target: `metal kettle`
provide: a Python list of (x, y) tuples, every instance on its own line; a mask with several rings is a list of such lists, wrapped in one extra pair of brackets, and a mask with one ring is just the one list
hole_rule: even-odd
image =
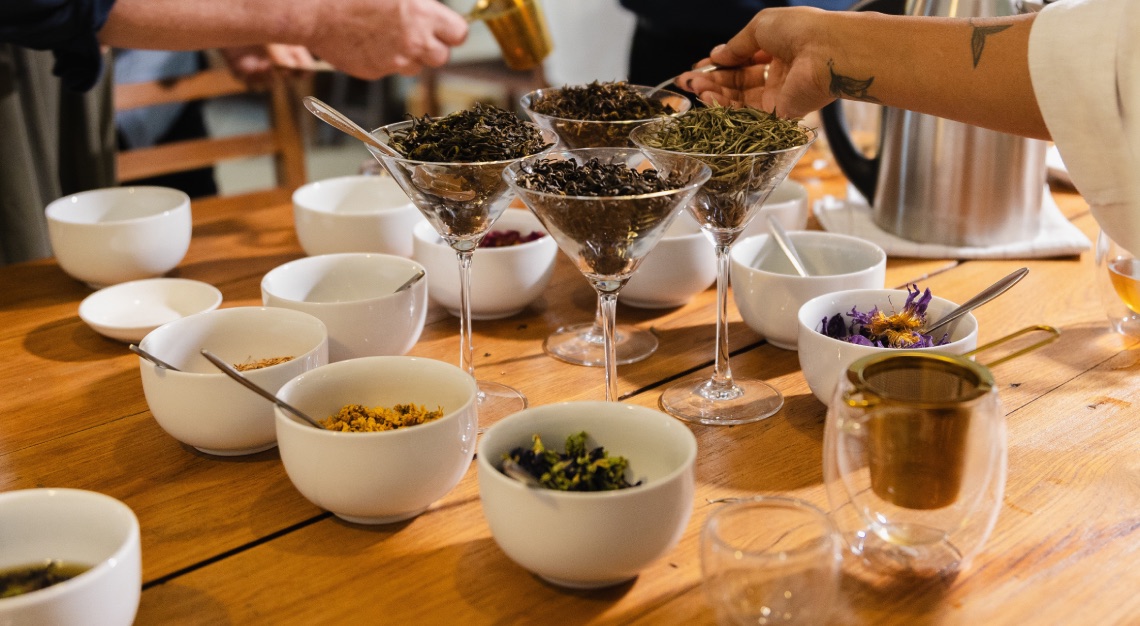
[[(1046, 172), (1046, 143), (910, 111), (884, 107), (879, 152), (875, 158), (867, 158), (853, 145), (838, 100), (820, 112), (824, 130), (837, 164), (850, 181), (870, 202), (877, 227), (911, 241), (957, 246), (992, 246), (1033, 238), (1039, 230)], [(905, 0), (864, 0), (851, 9), (922, 16), (959, 17), (999, 17), (1019, 12), (1014, 0)]]

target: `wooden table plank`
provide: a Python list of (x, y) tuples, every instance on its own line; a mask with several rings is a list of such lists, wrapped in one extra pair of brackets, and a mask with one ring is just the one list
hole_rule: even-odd
[[(473, 468), (454, 490), (413, 521), (373, 528), (344, 523), (308, 503), (291, 487), (274, 450), (233, 460), (209, 457), (177, 443), (159, 428), (145, 407), (135, 359), (119, 344), (94, 335), (74, 314), (87, 289), (46, 261), (0, 269), (0, 288), (13, 295), (0, 304), (0, 381), (9, 385), (0, 397), (0, 489), (63, 485), (98, 490), (126, 501), (142, 520), (145, 590), (137, 623), (238, 623), (351, 621), (513, 623), (554, 615), (604, 623), (710, 623), (713, 616), (700, 595), (697, 533), (711, 507), (704, 498), (771, 493), (793, 494), (826, 507), (820, 462), (825, 409), (808, 391), (795, 353), (770, 346), (743, 324), (730, 301), (730, 339), (735, 373), (769, 379), (787, 398), (782, 412), (760, 423), (732, 428), (692, 426), (700, 445), (695, 508), (680, 545), (630, 583), (603, 591), (573, 592), (546, 585), (509, 561), (493, 542), (481, 513)], [(1092, 623), (1125, 623), (1139, 613), (1131, 564), (1140, 550), (1140, 491), (1130, 408), (1136, 401), (1137, 341), (1111, 333), (1100, 310), (1090, 253), (1066, 259), (961, 262), (951, 259), (890, 259), (886, 284), (896, 286), (915, 281), (959, 302), (1018, 266), (1030, 266), (1030, 276), (1006, 295), (978, 310), (982, 342), (1028, 324), (1052, 323), (1065, 333), (1057, 343), (995, 369), (1010, 424), (1010, 478), (997, 532), (974, 568), (947, 589), (872, 590), (846, 584), (838, 623), (1059, 623), (1075, 615)], [(475, 323), (477, 375), (523, 388), (534, 404), (603, 397), (602, 370), (564, 364), (542, 354), (540, 340), (560, 325), (590, 321), (595, 294), (561, 256), (552, 286), (540, 302), (511, 319)], [(219, 285), (229, 306), (260, 304), (259, 278), (274, 266), (300, 256), (287, 206), (248, 207), (220, 202), (196, 212), (195, 243), (177, 274)], [(662, 386), (685, 372), (707, 373), (713, 354), (712, 291), (675, 310), (642, 310), (620, 305), (618, 321), (654, 329), (662, 344), (651, 359), (619, 368), (619, 389), (632, 403), (655, 407)], [(434, 306), (424, 333), (412, 354), (458, 362), (457, 320)], [(1061, 192), (1057, 204), (1091, 237), (1096, 229), (1080, 196)], [(809, 183), (813, 198), (842, 191), (833, 177)]]

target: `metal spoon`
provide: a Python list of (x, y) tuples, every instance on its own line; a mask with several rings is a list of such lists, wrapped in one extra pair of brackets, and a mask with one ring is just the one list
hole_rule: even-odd
[(404, 283), (395, 290), (394, 293), (398, 293), (403, 291), (409, 288), (425, 276), (425, 271), (422, 269), (417, 269), (416, 274), (411, 277)]
[[(669, 85), (674, 83), (682, 74), (678, 74), (660, 83), (655, 86), (644, 95), (648, 97), (653, 95), (658, 91)], [(688, 71), (696, 71), (702, 73), (707, 73), (721, 69), (724, 69), (722, 67), (714, 64), (700, 67)]]
[(179, 369), (169, 364), (139, 347), (135, 344), (129, 344), (129, 349), (139, 356), (151, 362), (159, 368), (166, 369), (173, 371), (180, 371)]
[(502, 466), (502, 470), (504, 474), (532, 488), (542, 488), (542, 483), (524, 468), (511, 458), (503, 459)]
[(319, 119), (355, 138), (372, 146), (390, 156), (403, 158), (398, 152), (383, 143), (370, 133), (339, 111), (315, 97), (307, 96), (302, 99), (305, 107)]
[(767, 218), (770, 232), (780, 248), (791, 263), (799, 276), (804, 277), (810, 276), (807, 269), (783, 227), (772, 215), (768, 215)]
[(936, 322), (921, 331), (924, 334), (930, 334), (937, 329), (958, 319), (970, 311), (990, 301), (1010, 288), (1024, 277), (1029, 270), (1023, 267), (1010, 274), (991, 285), (969, 300), (958, 307)]
[(313, 426), (323, 430), (324, 428), (320, 423), (306, 414), (286, 403), (276, 396), (258, 385), (250, 381), (230, 365), (205, 349), (201, 349), (200, 353), (215, 366), (234, 380), (285, 410), (306, 421)]

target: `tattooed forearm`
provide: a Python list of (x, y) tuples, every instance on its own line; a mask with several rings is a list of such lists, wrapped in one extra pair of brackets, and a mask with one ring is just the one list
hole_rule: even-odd
[(974, 25), (973, 20), (968, 21), (973, 28), (971, 39), (971, 47), (973, 58), (973, 67), (977, 68), (984, 50), (986, 37), (1003, 31), (1011, 27), (1009, 25), (991, 26), (980, 26)]
[(879, 101), (867, 93), (874, 80), (873, 76), (864, 80), (856, 79), (835, 73), (833, 60), (828, 60), (828, 67), (830, 75), (829, 91), (832, 96), (839, 97), (846, 97), (867, 102), (877, 103)]

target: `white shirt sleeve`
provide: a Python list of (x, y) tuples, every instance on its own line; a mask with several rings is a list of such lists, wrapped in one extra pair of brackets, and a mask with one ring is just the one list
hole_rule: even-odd
[(1046, 124), (1078, 190), (1088, 202), (1101, 228), (1121, 246), (1140, 255), (1140, 0), (1063, 0), (1050, 4), (1036, 16), (1029, 41), (1029, 64), (1033, 87)]

